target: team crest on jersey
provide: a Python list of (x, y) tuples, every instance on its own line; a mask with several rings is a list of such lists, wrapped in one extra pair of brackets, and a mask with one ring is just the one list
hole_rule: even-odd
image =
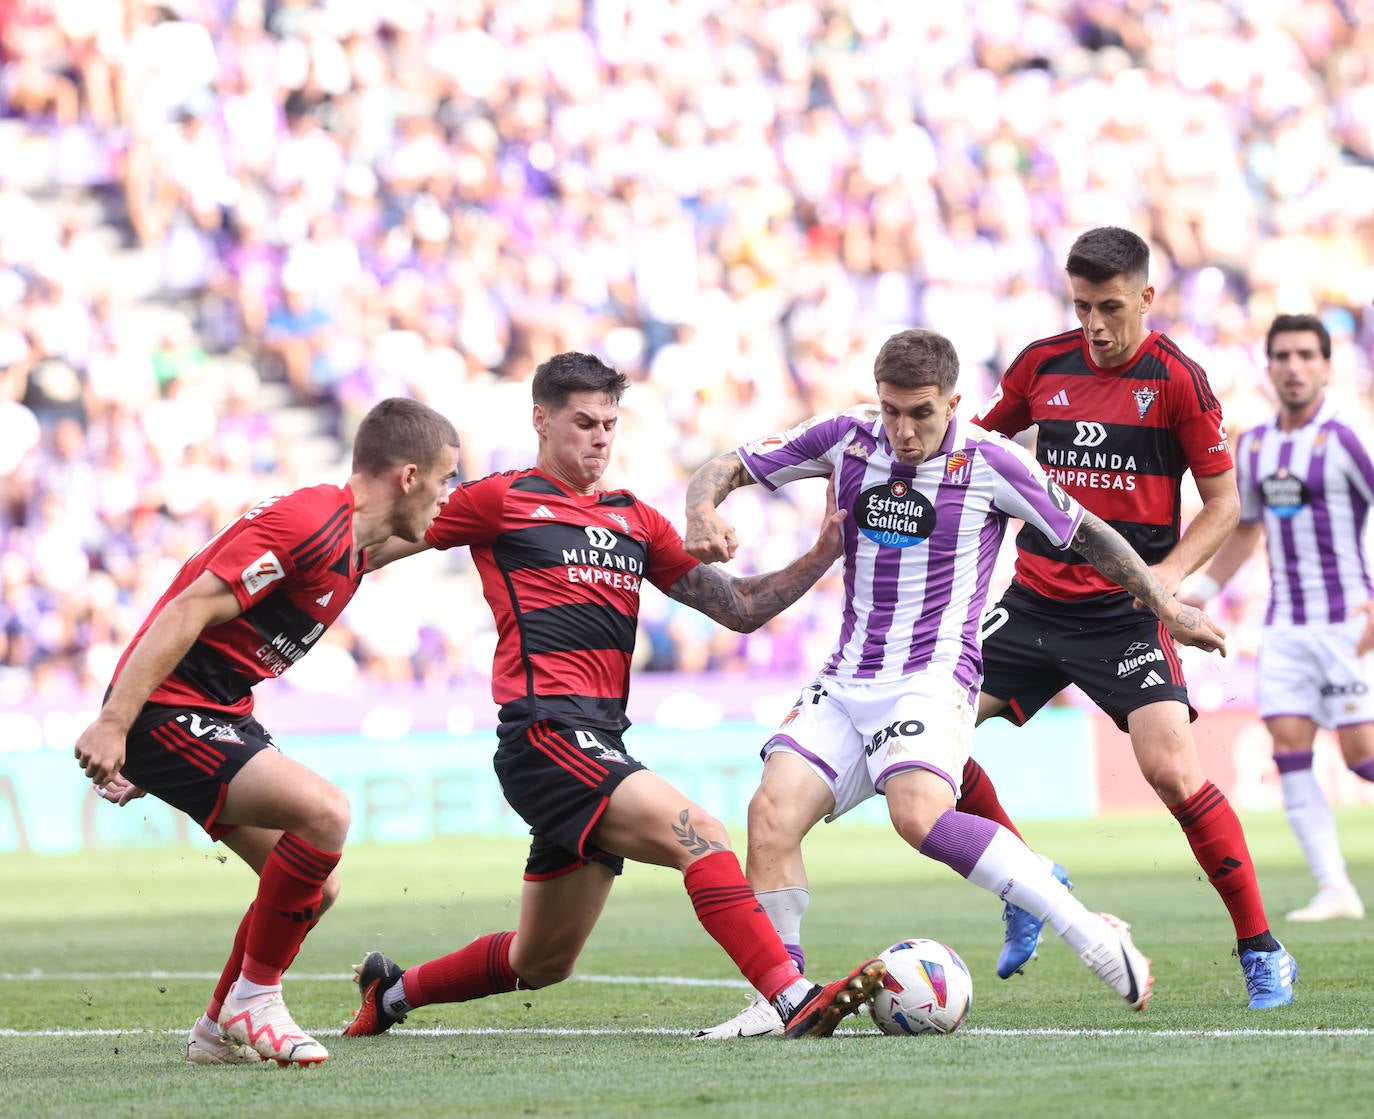
[(904, 548), (923, 543), (934, 531), (936, 520), (934, 503), (922, 493), (913, 489), (903, 479), (891, 479), (886, 483), (866, 489), (859, 496), (854, 512), (857, 526), (866, 537), (882, 546)]
[(1131, 391), (1136, 404), (1139, 418), (1144, 418), (1158, 395), (1158, 390), (1147, 388), (1139, 388)]
[(617, 513), (612, 512), (608, 512), (604, 514), (619, 525), (626, 534), (630, 534), (631, 530), (628, 520), (623, 516)]
[(1294, 475), (1285, 467), (1280, 467), (1276, 473), (1262, 480), (1259, 485), (1262, 501), (1265, 507), (1278, 518), (1286, 520), (1296, 515), (1310, 503), (1310, 495), (1307, 487), (1301, 478)]
[(967, 485), (970, 479), (971, 471), (970, 458), (964, 450), (955, 450), (948, 457), (945, 468), (947, 480), (950, 484), (959, 485)]

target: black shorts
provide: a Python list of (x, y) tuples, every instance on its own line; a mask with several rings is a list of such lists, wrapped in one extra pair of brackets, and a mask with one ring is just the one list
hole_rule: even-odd
[(1148, 610), (1133, 607), (1130, 594), (1120, 593), (1082, 602), (1064, 602), (1037, 595), (1013, 584), (997, 605), (985, 615), (981, 626), (984, 669), (982, 692), (1009, 703), (1000, 715), (1020, 726), (1069, 684), (1075, 684), (1125, 732), (1130, 712), (1162, 700), (1176, 700), (1189, 708), (1190, 720), (1198, 717), (1188, 700), (1187, 687), (1177, 649), (1165, 626)]
[(534, 723), (504, 723), (498, 729), (499, 742), (493, 764), (506, 800), (528, 825), (533, 837), (525, 871), (526, 880), (552, 879), (596, 860), (619, 875), (625, 860), (593, 846), (588, 837), (603, 813), (612, 793), (628, 775), (647, 768), (624, 752), (619, 732), (544, 719)]
[(121, 771), (126, 779), (196, 820), (214, 841), (231, 832), (234, 826), (217, 824), (229, 784), (247, 762), (261, 751), (275, 746), (268, 732), (252, 717), (233, 719), (220, 712), (146, 704), (127, 736), (126, 759)]

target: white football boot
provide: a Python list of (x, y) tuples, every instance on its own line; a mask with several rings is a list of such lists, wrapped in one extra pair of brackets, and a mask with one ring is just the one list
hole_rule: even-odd
[(732, 1018), (714, 1027), (697, 1031), (693, 1036), (694, 1040), (725, 1039), (770, 1036), (781, 1036), (783, 1032), (783, 1022), (774, 1006), (760, 994), (756, 993), (750, 1003)]
[(1130, 937), (1127, 924), (1111, 914), (1099, 913), (1105, 924), (1105, 938), (1081, 951), (1079, 955), (1091, 970), (1127, 1002), (1132, 1010), (1143, 1010), (1150, 995), (1153, 982), (1149, 959), (1138, 950)]

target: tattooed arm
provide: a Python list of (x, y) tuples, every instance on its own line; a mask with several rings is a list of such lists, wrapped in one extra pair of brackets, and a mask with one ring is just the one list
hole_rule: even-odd
[(1070, 542), (1071, 547), (1086, 558), (1104, 575), (1116, 582), (1159, 617), (1177, 641), (1209, 651), (1219, 651), (1225, 656), (1224, 634), (1199, 608), (1183, 605), (1171, 594), (1123, 537), (1098, 517), (1086, 511), (1079, 527)]
[(716, 510), (729, 492), (755, 482), (736, 453), (729, 452), (710, 460), (697, 470), (689, 482), (686, 497), (686, 531), (684, 543), (688, 552), (705, 563), (727, 561), (734, 556), (738, 542), (733, 528)]
[(830, 567), (842, 551), (841, 525), (846, 513), (836, 509), (832, 485), (828, 490), (826, 515), (816, 542), (806, 553), (778, 571), (754, 576), (736, 577), (706, 563), (700, 564), (677, 580), (669, 590), (670, 597), (696, 609), (729, 628), (739, 632), (751, 632), (770, 620), (800, 598)]

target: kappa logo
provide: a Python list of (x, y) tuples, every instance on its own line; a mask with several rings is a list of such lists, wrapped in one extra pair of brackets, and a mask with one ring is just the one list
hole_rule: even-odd
[(332, 599), (332, 590), (322, 596), (316, 599), (316, 603), (322, 607), (327, 607)]
[(1057, 406), (1061, 407), (1068, 406), (1070, 402), (1066, 389), (1062, 389), (1047, 400), (1046, 404), (1050, 406)]
[(269, 550), (245, 568), (241, 575), (241, 581), (250, 595), (254, 595), (265, 587), (285, 577), (284, 568), (273, 552)]
[(1088, 447), (1097, 447), (1106, 441), (1108, 433), (1103, 424), (1093, 421), (1077, 421), (1076, 426), (1076, 432), (1073, 442), (1075, 446)]
[(556, 519), (555, 515), (550, 511), (546, 505), (540, 504), (531, 514), (532, 517), (546, 519)]
[(608, 529), (597, 526), (585, 526), (584, 531), (592, 548), (603, 551), (614, 550), (620, 540), (615, 533)]
[(210, 741), (241, 744), (243, 740), (232, 725), (216, 721), (204, 721), (197, 713), (179, 715), (175, 720), (196, 737)]
[(850, 443), (845, 449), (843, 454), (847, 456), (863, 460), (868, 460), (870, 453), (869, 449), (861, 443), (856, 441)]
[(1137, 406), (1139, 418), (1144, 418), (1158, 395), (1158, 390), (1145, 388), (1132, 389), (1132, 394)]
[(577, 730), (575, 734), (579, 748), (585, 751), (594, 752), (595, 760), (612, 762), (623, 765), (628, 764), (629, 759), (623, 752), (601, 741), (596, 735), (584, 730)]

